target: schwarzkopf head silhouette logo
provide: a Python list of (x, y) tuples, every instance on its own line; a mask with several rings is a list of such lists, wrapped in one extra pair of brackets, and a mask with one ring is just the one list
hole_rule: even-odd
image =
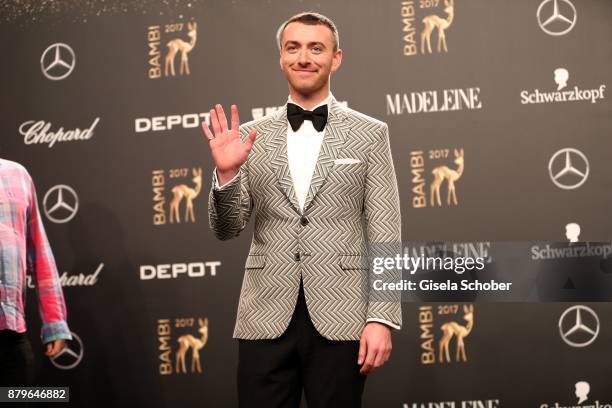
[(575, 384), (575, 394), (578, 399), (578, 404), (580, 404), (585, 401), (588, 400), (588, 395), (590, 391), (590, 385), (588, 382), (584, 381), (580, 381)]
[(564, 68), (558, 68), (554, 70), (554, 80), (558, 87), (557, 88), (558, 91), (566, 87), (569, 77), (569, 72)]
[(581, 228), (579, 224), (572, 222), (567, 224), (565, 228), (566, 230), (566, 237), (570, 243), (574, 243), (579, 242), (579, 237), (581, 232)]

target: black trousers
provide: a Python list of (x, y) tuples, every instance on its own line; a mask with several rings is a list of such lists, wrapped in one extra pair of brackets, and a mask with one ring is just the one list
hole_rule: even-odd
[(19, 333), (9, 330), (0, 330), (0, 386), (32, 386), (34, 371), (34, 362), (32, 349), (26, 333)]
[(313, 325), (308, 314), (302, 284), (300, 288), (297, 305), (288, 328), (279, 338), (268, 340), (239, 340), (239, 360), (237, 376), (239, 407), (291, 408), (299, 407), (303, 389), (308, 408), (340, 407), (345, 408), (360, 407), (366, 376), (359, 373), (360, 366), (357, 364), (359, 341), (331, 341), (319, 334)]

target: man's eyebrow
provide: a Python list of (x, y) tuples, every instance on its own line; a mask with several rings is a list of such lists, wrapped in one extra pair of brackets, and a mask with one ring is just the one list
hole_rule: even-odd
[[(288, 40), (287, 42), (286, 40), (285, 46), (290, 45), (299, 45), (301, 44), (297, 41), (293, 40)], [(307, 44), (311, 46), (314, 45), (318, 45), (323, 47), (324, 49), (326, 45), (321, 42), (311, 42)]]

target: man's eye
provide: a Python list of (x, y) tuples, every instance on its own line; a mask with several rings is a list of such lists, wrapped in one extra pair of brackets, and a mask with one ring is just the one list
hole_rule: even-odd
[(320, 52), (323, 50), (319, 47), (314, 47), (313, 50), (315, 50), (316, 52)]

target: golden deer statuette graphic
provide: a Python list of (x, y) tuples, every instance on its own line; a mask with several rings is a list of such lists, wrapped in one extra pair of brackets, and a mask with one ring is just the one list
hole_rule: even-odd
[(191, 373), (195, 372), (202, 373), (202, 370), (200, 360), (200, 350), (206, 345), (208, 338), (208, 318), (200, 319), (199, 317), (198, 322), (200, 326), (199, 331), (201, 338), (197, 338), (190, 334), (181, 336), (178, 339), (179, 347), (176, 353), (176, 373), (181, 373), (179, 372), (187, 373), (185, 362), (185, 356), (189, 348), (192, 348)]
[(187, 42), (179, 38), (171, 40), (167, 43), (168, 52), (165, 58), (165, 76), (168, 76), (169, 70), (172, 76), (175, 76), (174, 60), (177, 53), (180, 51), (180, 75), (190, 74), (188, 55), (195, 46), (197, 37), (197, 25), (194, 21), (187, 24), (188, 31), (188, 35), (191, 41)]
[(192, 181), (196, 184), (194, 189), (184, 184), (177, 185), (171, 189), (173, 196), (170, 206), (170, 223), (174, 223), (175, 218), (177, 223), (180, 223), (179, 207), (182, 200), (186, 199), (185, 222), (188, 222), (190, 218), (192, 222), (195, 222), (193, 207), (193, 201), (199, 194), (201, 190), (202, 180), (202, 168), (192, 168), (193, 177)]
[(454, 7), (453, 0), (445, 0), (444, 3), (446, 7), (444, 10), (449, 16), (445, 19), (437, 15), (429, 15), (423, 18), (424, 27), (421, 33), (421, 54), (425, 54), (425, 46), (427, 46), (428, 53), (432, 54), (430, 39), (432, 31), (437, 27), (438, 38), (437, 51), (440, 52), (443, 46), (444, 52), (448, 52), (445, 35), (445, 30), (452, 24), (454, 17)]
[(467, 361), (467, 358), (465, 350), (464, 338), (468, 336), (472, 330), (474, 317), (473, 313), (474, 309), (474, 305), (463, 305), (464, 313), (465, 313), (463, 317), (468, 323), (464, 326), (463, 326), (454, 321), (448, 322), (442, 325), (441, 329), (443, 333), (442, 337), (439, 342), (439, 362), (451, 361), (449, 351), (449, 344), (453, 337), (457, 337), (456, 346), (456, 361)]
[(458, 150), (454, 149), (455, 158), (454, 162), (457, 166), (456, 170), (450, 168), (446, 166), (440, 166), (433, 169), (432, 172), (434, 179), (431, 184), (430, 189), (430, 197), (431, 207), (435, 206), (436, 201), (438, 206), (441, 206), (440, 189), (441, 184), (446, 180), (447, 184), (448, 195), (447, 202), (450, 207), (452, 198), (453, 205), (457, 205), (457, 200), (455, 188), (455, 182), (461, 177), (464, 170), (464, 150), (462, 149)]

